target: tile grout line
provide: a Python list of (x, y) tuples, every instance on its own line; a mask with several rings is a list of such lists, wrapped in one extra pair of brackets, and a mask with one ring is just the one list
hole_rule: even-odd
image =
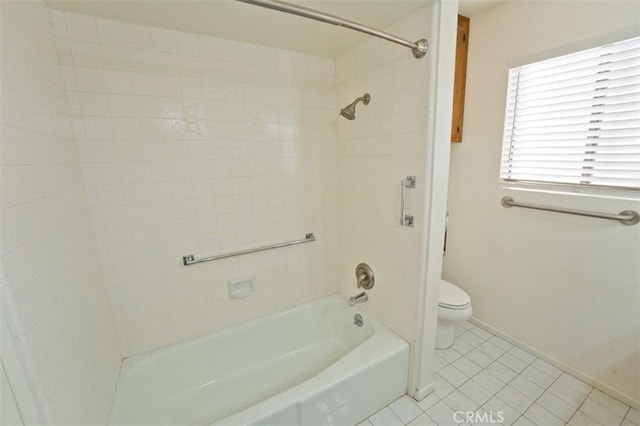
[[(463, 332), (454, 337), (465, 343), (464, 348), (470, 348), (464, 353), (453, 348), (453, 345), (441, 351), (451, 350), (455, 357), (452, 361), (442, 356), (436, 350), (436, 354), (442, 362), (441, 367), (433, 374), (437, 374), (451, 390), (440, 397), (434, 393), (436, 401), (432, 404), (428, 408), (424, 409), (414, 401), (412, 401), (419, 409), (420, 413), (405, 423), (393, 409), (390, 410), (403, 424), (407, 425), (423, 415), (435, 424), (440, 424), (426, 412), (441, 402), (447, 410), (455, 410), (446, 399), (456, 392), (462, 397), (476, 405), (476, 402), (460, 389), (470, 381), (473, 381), (484, 391), (491, 395), (487, 400), (477, 406), (476, 410), (482, 410), (486, 412), (485, 406), (490, 400), (497, 399), (507, 407), (514, 411), (521, 411), (516, 409), (499, 397), (498, 394), (506, 389), (516, 378), (520, 377), (543, 390), (537, 398), (531, 399), (531, 403), (527, 404), (525, 409), (513, 420), (512, 424), (516, 423), (523, 418), (529, 422), (534, 422), (524, 414), (537, 404), (548, 413), (555, 418), (565, 426), (569, 425), (576, 415), (595, 390), (593, 386), (577, 407), (566, 401), (555, 393), (548, 390), (555, 384), (561, 382), (560, 379), (564, 374), (574, 377), (561, 369), (557, 369), (560, 373), (557, 377), (553, 378), (554, 372), (548, 372), (533, 365), (540, 358), (517, 346), (512, 344), (508, 349), (504, 350), (504, 345), (499, 346), (489, 342), (493, 337), (501, 338), (487, 331), (490, 336), (485, 338), (473, 332), (473, 326), (468, 328), (461, 327)], [(567, 421), (565, 421), (553, 412), (538, 402), (546, 393), (569, 407), (572, 411)], [(451, 366), (466, 378), (457, 387), (444, 376), (440, 374), (442, 370)], [(490, 386), (498, 391), (494, 391), (489, 389), (476, 380), (476, 377), (484, 371), (503, 384), (500, 387)], [(507, 381), (505, 381), (488, 370), (489, 366), (497, 362), (502, 367), (506, 368), (510, 373), (515, 373), (514, 377)], [(537, 371), (553, 379), (547, 386), (542, 384), (546, 382), (545, 380), (533, 381), (523, 375), (524, 371), (532, 367)], [(475, 374), (468, 376), (465, 368), (464, 370), (452, 365), (464, 358), (465, 362), (469, 362), (479, 369)], [(521, 362), (522, 369), (516, 370), (499, 360), (507, 354)], [(468, 355), (473, 351), (478, 351), (491, 361), (486, 366), (480, 365)], [(496, 357), (477, 348), (487, 342), (491, 345), (500, 350), (500, 355)], [(480, 343), (473, 345), (460, 337), (468, 333), (472, 333), (475, 337), (481, 339)], [(515, 348), (520, 349), (534, 358), (528, 362), (512, 353)], [(631, 410), (631, 406), (627, 406), (620, 423), (622, 424)], [(510, 386), (517, 392), (529, 399), (527, 394), (523, 394), (518, 388)], [(484, 331), (481, 327), (475, 326)], [(482, 360), (483, 365), (486, 360)]]
[[(542, 394), (530, 404), (527, 407), (514, 421), (513, 424), (515, 424), (520, 418), (525, 417), (528, 421), (529, 419), (525, 415), (525, 414), (537, 401), (546, 391), (546, 389), (544, 389)], [(521, 371), (523, 371), (528, 367), (532, 365), (538, 357), (535, 357), (527, 366), (526, 368)], [(547, 389), (558, 379), (556, 378), (552, 384), (547, 387)], [(516, 376), (516, 377), (520, 376), (521, 372)], [(529, 379), (527, 379), (523, 377), (523, 379), (527, 380)], [(513, 347), (518, 347), (514, 345)], [(512, 382), (515, 378), (511, 380)], [(517, 389), (515, 390), (519, 392)], [(509, 405), (505, 403), (507, 406)], [(507, 386), (509, 385), (508, 383)]]
[(573, 414), (567, 423), (564, 424), (567, 425), (568, 425), (575, 416), (580, 410), (580, 409), (584, 404), (592, 393), (594, 392), (595, 388), (591, 388), (593, 389), (588, 393), (584, 399)]

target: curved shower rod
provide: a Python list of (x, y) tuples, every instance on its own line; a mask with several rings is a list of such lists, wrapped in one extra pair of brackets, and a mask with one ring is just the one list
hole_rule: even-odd
[(411, 48), (413, 54), (416, 58), (420, 58), (424, 57), (428, 50), (428, 41), (423, 39), (413, 42), (353, 21), (305, 7), (277, 0), (236, 0), (241, 2), (259, 6), (327, 23), (347, 28), (361, 32), (390, 41), (403, 46)]

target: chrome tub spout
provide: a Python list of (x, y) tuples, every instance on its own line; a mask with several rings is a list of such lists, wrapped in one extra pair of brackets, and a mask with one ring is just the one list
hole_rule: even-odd
[(368, 295), (364, 291), (354, 296), (350, 297), (349, 296), (348, 303), (349, 306), (353, 306), (357, 304), (366, 302), (368, 299)]

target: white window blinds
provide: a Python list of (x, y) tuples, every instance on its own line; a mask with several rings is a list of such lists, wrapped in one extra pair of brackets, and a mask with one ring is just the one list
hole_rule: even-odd
[(511, 69), (509, 75), (500, 176), (501, 182), (513, 184), (549, 184), (569, 186), (573, 188), (612, 188), (634, 191), (640, 190), (640, 37)]

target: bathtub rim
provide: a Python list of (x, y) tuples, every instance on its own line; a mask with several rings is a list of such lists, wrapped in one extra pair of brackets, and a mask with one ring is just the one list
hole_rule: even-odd
[[(241, 329), (249, 328), (267, 319), (290, 315), (322, 302), (331, 303), (343, 303), (346, 310), (362, 315), (364, 322), (372, 327), (372, 332), (365, 340), (357, 344), (347, 353), (324, 368), (314, 375), (251, 406), (245, 408), (235, 413), (217, 420), (209, 425), (224, 424), (225, 419), (235, 419), (250, 418), (254, 412), (269, 407), (266, 411), (275, 412), (279, 402), (285, 399), (283, 395), (298, 391), (301, 387), (310, 386), (306, 383), (316, 380), (318, 376), (324, 375), (342, 360), (365, 345), (381, 335), (385, 336), (385, 346), (397, 346), (394, 350), (387, 353), (388, 357), (405, 351), (410, 353), (410, 346), (404, 339), (371, 316), (358, 305), (352, 307), (348, 306), (348, 298), (338, 293), (334, 293), (283, 309), (222, 330), (140, 353), (123, 359), (121, 365), (116, 388), (110, 410), (107, 425), (111, 425), (113, 415), (118, 406), (119, 396), (125, 383), (124, 379), (132, 369), (151, 361), (158, 356), (173, 350), (178, 351), (191, 346), (197, 345), (211, 339), (236, 332)], [(339, 382), (336, 377), (326, 385), (332, 386)], [(409, 368), (407, 368), (405, 386), (409, 377)], [(340, 378), (347, 379), (349, 375), (341, 375)], [(370, 363), (366, 366), (373, 366), (377, 363)], [(295, 398), (289, 401), (296, 402)]]

